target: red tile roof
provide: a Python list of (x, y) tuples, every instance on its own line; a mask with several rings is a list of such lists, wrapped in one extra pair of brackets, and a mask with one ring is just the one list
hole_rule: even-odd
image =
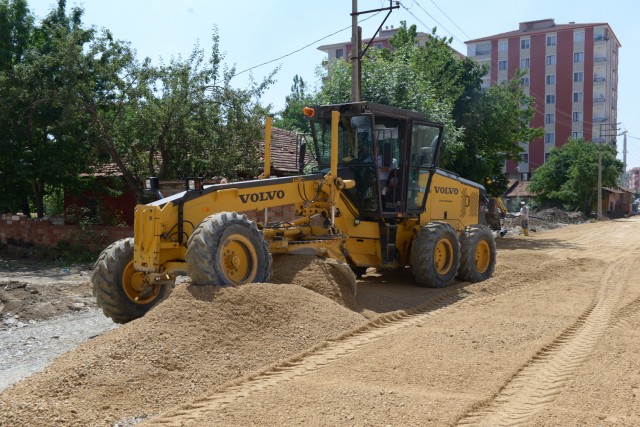
[(528, 190), (529, 184), (530, 186), (530, 181), (522, 181), (517, 183), (514, 187), (507, 191), (506, 197), (531, 197), (535, 194), (530, 193)]
[[(298, 173), (299, 142), (301, 135), (295, 132), (277, 128), (272, 128), (271, 149), (271, 162), (274, 173)], [(258, 142), (261, 153), (260, 161), (264, 161), (264, 140)], [(311, 160), (311, 156), (308, 148), (305, 156), (307, 161)]]

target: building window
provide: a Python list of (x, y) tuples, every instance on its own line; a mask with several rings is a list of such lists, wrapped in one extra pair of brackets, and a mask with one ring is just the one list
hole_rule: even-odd
[(572, 137), (578, 139), (583, 137), (583, 133), (581, 132), (573, 132), (572, 135)]
[(549, 85), (554, 85), (556, 82), (556, 75), (554, 74), (549, 74), (551, 75), (546, 75), (546, 84)]
[(521, 154), (520, 155), (520, 162), (523, 163), (527, 163), (529, 162), (528, 153), (523, 153)]
[(529, 77), (522, 77), (520, 80), (522, 86), (529, 86), (530, 82), (530, 81)]
[(529, 49), (530, 47), (530, 39), (522, 39), (521, 42), (521, 49)]
[(548, 94), (550, 95), (546, 95), (546, 104), (555, 104), (556, 99), (555, 94)]
[(573, 102), (583, 102), (583, 92), (573, 92)]
[(507, 61), (505, 60), (501, 60), (503, 61), (499, 61), (498, 64), (499, 67), (497, 68), (500, 70), (506, 70), (507, 68)]
[(556, 35), (546, 36), (546, 45), (549, 46), (555, 46), (557, 43), (557, 37)]
[(583, 114), (582, 112), (573, 112), (572, 117), (572, 121), (575, 122), (582, 122)]
[(498, 51), (505, 52), (508, 50), (508, 42), (506, 41), (499, 41), (498, 44)]
[(555, 114), (551, 113), (549, 114), (545, 114), (545, 123), (550, 124), (555, 122)]
[(576, 63), (580, 63), (584, 62), (584, 52), (576, 52), (575, 54), (574, 52), (574, 57), (573, 62)]
[(376, 42), (375, 44), (374, 42), (374, 47), (380, 49), (384, 46), (383, 45), (381, 42)]
[(336, 52), (336, 58), (339, 59), (344, 57), (344, 53), (343, 49), (337, 49)]
[(585, 38), (585, 34), (584, 31), (574, 32), (574, 41), (575, 43), (584, 42)]
[(574, 72), (573, 81), (576, 82), (583, 82), (584, 78), (584, 73), (582, 72)]
[(546, 58), (546, 65), (555, 65), (556, 63), (556, 55), (547, 55)]
[(520, 68), (529, 68), (529, 64), (530, 62), (529, 58), (521, 58), (520, 61)]
[(548, 153), (548, 152), (544, 154), (544, 160), (545, 162), (549, 160), (548, 159), (551, 153)]
[(544, 138), (545, 143), (555, 143), (555, 133), (545, 133)]

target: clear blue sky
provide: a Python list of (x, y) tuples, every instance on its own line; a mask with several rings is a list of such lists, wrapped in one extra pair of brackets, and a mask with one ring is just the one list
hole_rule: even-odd
[[(82, 6), (85, 10), (84, 22), (88, 25), (109, 28), (117, 39), (130, 41), (140, 58), (149, 57), (156, 63), (162, 58), (167, 60), (176, 55), (188, 56), (197, 42), (208, 52), (213, 27), (218, 26), (221, 49), (226, 54), (225, 63), (241, 71), (286, 55), (309, 45), (296, 53), (251, 71), (255, 79), (260, 79), (279, 66), (276, 82), (262, 100), (273, 105), (274, 111), (280, 110), (290, 89), (294, 75), (298, 74), (312, 87), (317, 87), (315, 72), (325, 55), (316, 47), (351, 39), (351, 0), (304, 1), (292, 0), (67, 0), (67, 6)], [(464, 41), (518, 29), (519, 22), (551, 18), (558, 24), (608, 22), (622, 45), (619, 55), (619, 83), (618, 118), (622, 128), (629, 131), (627, 160), (628, 168), (640, 166), (640, 137), (640, 105), (635, 98), (640, 97), (640, 48), (637, 43), (640, 38), (640, 26), (637, 19), (640, 9), (636, 0), (615, 0), (607, 2), (600, 0), (485, 0), (481, 2), (466, 0), (451, 2), (440, 0), (402, 0), (400, 9), (392, 12), (384, 25), (399, 26), (401, 20), (418, 26), (418, 31), (427, 32), (437, 26), (439, 35), (454, 36), (453, 47), (466, 55)], [(361, 23), (364, 38), (371, 37), (384, 18), (384, 13), (364, 15), (359, 19), (371, 18)], [(28, 0), (30, 9), (41, 19), (58, 3), (54, 0)], [(369, 10), (388, 6), (389, 0), (358, 0), (359, 10)], [(249, 72), (236, 77), (235, 83), (239, 88), (247, 84)], [(619, 137), (618, 158), (622, 158), (623, 143)]]

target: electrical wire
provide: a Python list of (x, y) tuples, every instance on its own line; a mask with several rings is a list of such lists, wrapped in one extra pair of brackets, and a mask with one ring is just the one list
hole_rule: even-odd
[[(262, 63), (251, 67), (241, 71), (235, 74), (234, 77), (271, 63), (275, 62), (290, 56), (303, 50), (319, 42), (337, 34), (344, 31), (353, 28), (350, 24), (349, 26), (334, 32), (312, 42), (302, 47), (284, 55), (279, 57)], [(382, 12), (378, 12), (357, 22), (359, 23), (364, 22), (376, 16)]]
[(464, 45), (464, 42), (461, 40), (436, 19), (420, 5), (417, 0), (414, 0), (414, 3), (426, 14), (432, 19), (436, 22), (437, 25), (441, 27), (447, 32), (457, 41)]
[(430, 0), (433, 5), (452, 23), (461, 31), (463, 35), (469, 39), (471, 39), (471, 37), (451, 19), (433, 0)]

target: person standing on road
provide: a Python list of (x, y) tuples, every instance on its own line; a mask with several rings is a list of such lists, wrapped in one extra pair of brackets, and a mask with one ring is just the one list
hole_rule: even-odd
[(529, 208), (524, 200), (520, 204), (520, 211), (518, 215), (520, 216), (521, 221), (521, 225), (523, 232), (524, 235), (527, 236), (529, 235)]

